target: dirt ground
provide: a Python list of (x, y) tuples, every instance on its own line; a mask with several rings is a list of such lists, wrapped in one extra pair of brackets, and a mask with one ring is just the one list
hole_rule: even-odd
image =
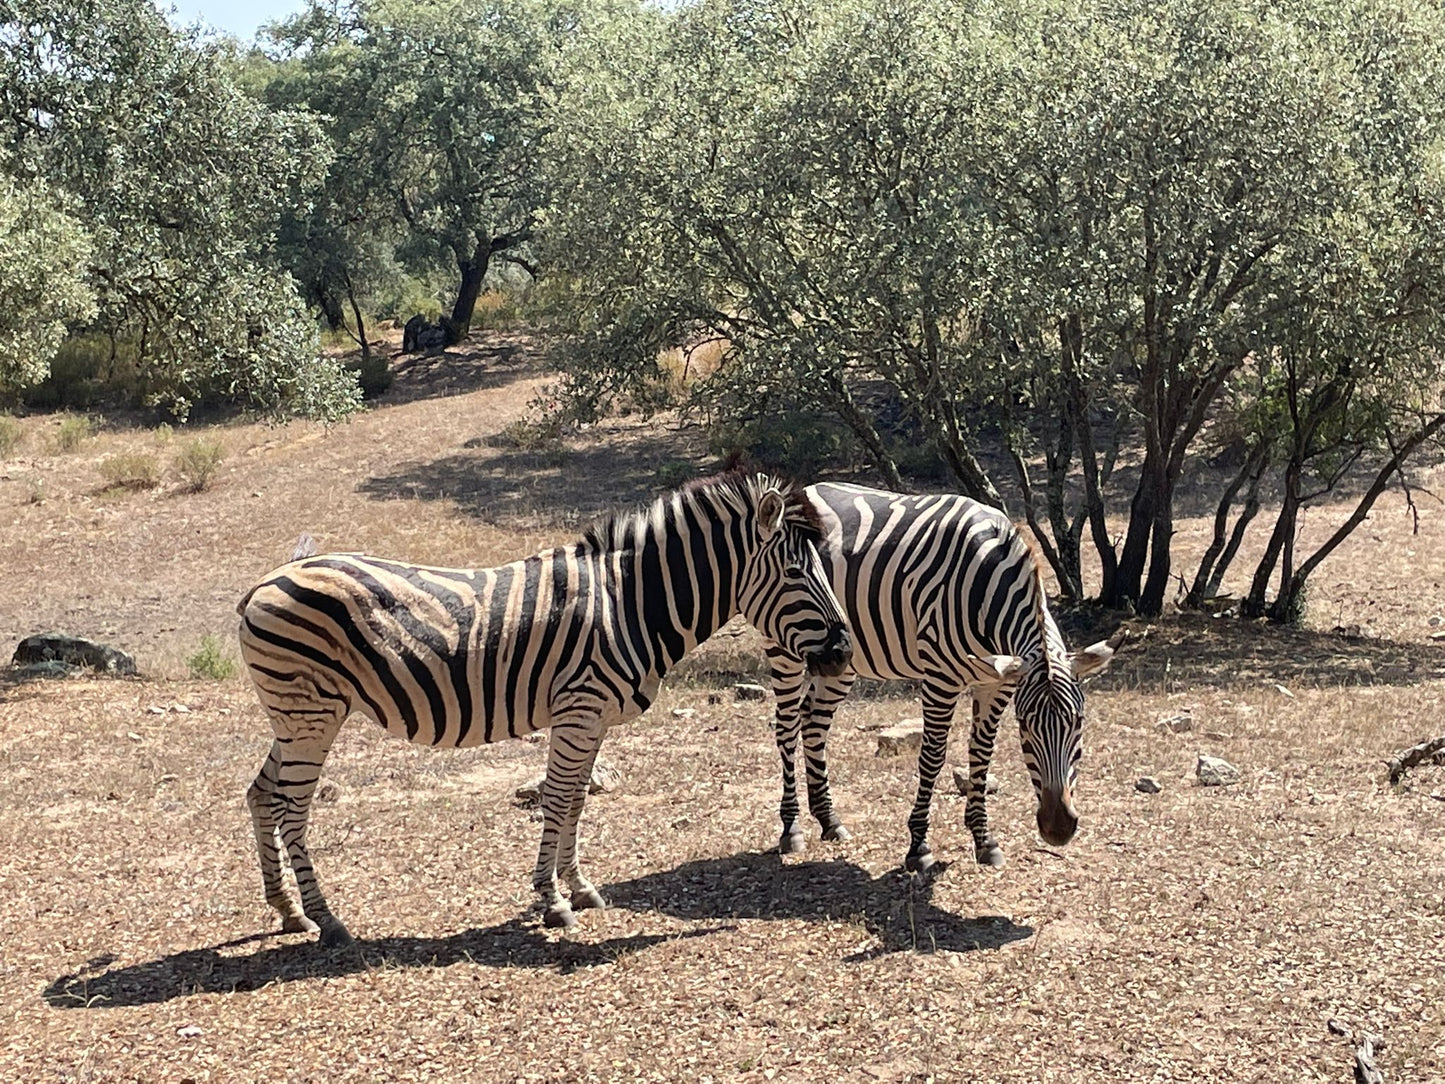
[[(1388, 753), (1445, 730), (1445, 651), (1428, 619), (1445, 613), (1445, 509), (1420, 495), (1421, 531), (1391, 498), (1318, 576), (1308, 631), (1286, 632), (1196, 616), (1158, 622), (1090, 690), (1079, 838), (1063, 851), (1042, 848), (1032, 827), (1033, 797), (1011, 732), (1000, 743), (993, 817), (1008, 863), (997, 872), (974, 865), (960, 797), (949, 786), (935, 801), (933, 848), (948, 865), (926, 881), (900, 871), (915, 769), (908, 759), (878, 759), (873, 727), (920, 713), (907, 688), (879, 688), (844, 708), (831, 747), (835, 796), (854, 839), (778, 858), (777, 768), (766, 703), (735, 701), (730, 683), (758, 668), (748, 636), (726, 636), (675, 681), (648, 716), (610, 735), (603, 752), (622, 772), (622, 786), (588, 801), (583, 862), (612, 904), (565, 933), (542, 928), (529, 878), (540, 826), (513, 791), (542, 770), (545, 745), (523, 742), (453, 753), (404, 746), (357, 718), (343, 732), (323, 775), (335, 784), (313, 814), (312, 853), (335, 910), (359, 938), (356, 951), (324, 952), (308, 937), (278, 934), (263, 902), (243, 795), (270, 737), (246, 680), (193, 681), (184, 661), (208, 632), (234, 652), (234, 600), (309, 531), (324, 545), (449, 564), (491, 564), (571, 536), (595, 512), (651, 495), (678, 460), (704, 461), (695, 431), (629, 419), (558, 447), (527, 435), (528, 405), (546, 382), (525, 336), (492, 336), (470, 353), (412, 363), (380, 406), (345, 426), (227, 424), (203, 429), (229, 449), (216, 486), (192, 495), (171, 478), (149, 493), (102, 493), (98, 462), (121, 451), (150, 450), (164, 463), (192, 433), (106, 427), (70, 452), (55, 447), (59, 418), (27, 417), (20, 447), (0, 468), (0, 653), (29, 633), (55, 628), (103, 638), (138, 655), (142, 679), (0, 684), (0, 1081), (1349, 1081), (1353, 1047), (1327, 1021), (1385, 1036), (1380, 1065), (1388, 1081), (1445, 1081), (1445, 768), (1419, 768), (1398, 791), (1384, 781)], [(1200, 749), (1240, 766), (1239, 786), (1204, 790), (1192, 777)], [(1203, 544), (1206, 520), (1181, 521), (1181, 551)], [(1175, 735), (1156, 724), (1188, 709), (1194, 730)], [(1307, 541), (1333, 526), (1325, 508), (1306, 520)], [(1157, 778), (1161, 794), (1136, 792), (1141, 775)]]

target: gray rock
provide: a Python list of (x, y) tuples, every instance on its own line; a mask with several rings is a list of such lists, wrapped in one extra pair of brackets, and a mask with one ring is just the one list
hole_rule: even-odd
[(20, 667), (57, 661), (75, 667), (92, 669), (98, 672), (116, 676), (133, 676), (137, 672), (133, 657), (119, 650), (91, 640), (58, 633), (44, 633), (28, 637), (20, 642), (14, 653), (12, 664)]
[(1135, 787), (1136, 791), (1146, 794), (1157, 794), (1161, 792), (1162, 788), (1155, 778), (1148, 776), (1144, 776), (1136, 780)]
[(20, 679), (68, 679), (80, 674), (84, 668), (56, 659), (50, 659), (15, 668), (11, 675)]
[(1201, 786), (1226, 786), (1239, 783), (1242, 777), (1239, 769), (1221, 758), (1210, 756), (1200, 751), (1197, 758), (1196, 776)]
[(1187, 711), (1160, 719), (1156, 724), (1156, 729), (1176, 733), (1186, 733), (1193, 729), (1192, 715)]
[(737, 683), (734, 687), (735, 698), (740, 701), (760, 701), (767, 699), (768, 691), (763, 685), (752, 683)]
[(916, 752), (921, 749), (923, 737), (924, 723), (922, 719), (906, 719), (895, 725), (878, 731), (876, 757), (897, 757), (909, 752)]

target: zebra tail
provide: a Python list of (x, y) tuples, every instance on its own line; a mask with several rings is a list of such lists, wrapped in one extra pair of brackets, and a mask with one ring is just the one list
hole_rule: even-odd
[[(300, 560), (317, 555), (319, 551), (314, 538), (309, 532), (303, 532), (298, 538), (290, 558), (292, 562)], [(260, 585), (250, 588), (238, 603), (236, 609), (238, 616), (244, 616), (245, 609), (255, 591)]]

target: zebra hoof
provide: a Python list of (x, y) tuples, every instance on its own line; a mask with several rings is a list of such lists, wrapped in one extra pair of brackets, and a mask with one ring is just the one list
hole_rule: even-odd
[(935, 860), (929, 848), (926, 845), (919, 850), (908, 854), (905, 860), (905, 869), (910, 872), (921, 873), (928, 872), (935, 864)]
[(981, 847), (976, 847), (975, 857), (978, 865), (996, 868), (1002, 867), (1005, 863), (1005, 857), (999, 845), (992, 842)]
[(344, 925), (338, 921), (333, 919), (322, 928), (320, 942), (323, 947), (331, 949), (348, 947), (354, 944), (354, 939)]
[(608, 905), (598, 890), (594, 886), (574, 892), (571, 896), (571, 905), (573, 910), (598, 909), (606, 909)]
[(545, 927), (553, 928), (570, 928), (576, 925), (577, 919), (570, 905), (565, 902), (560, 902), (550, 906), (545, 910), (543, 918)]
[(318, 925), (303, 915), (297, 914), (287, 914), (282, 917), (281, 933), (316, 933), (319, 929)]
[(851, 837), (851, 833), (840, 822), (823, 828), (822, 839), (827, 842), (843, 842), (848, 841)]
[(786, 832), (781, 836), (778, 850), (781, 855), (801, 853), (806, 849), (806, 840), (802, 832)]

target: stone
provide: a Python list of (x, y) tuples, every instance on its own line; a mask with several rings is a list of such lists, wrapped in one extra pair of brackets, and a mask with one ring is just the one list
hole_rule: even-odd
[(1156, 729), (1178, 734), (1188, 732), (1193, 729), (1192, 713), (1187, 711), (1163, 718), (1156, 723)]
[(57, 633), (43, 633), (24, 638), (16, 648), (11, 664), (20, 667), (54, 661), (58, 661), (74, 667), (91, 669), (97, 672), (115, 676), (134, 676), (137, 672), (134, 658), (125, 652), (88, 639)]
[(56, 659), (50, 659), (14, 668), (11, 676), (22, 679), (68, 679), (79, 675), (84, 668)]
[(1159, 783), (1155, 778), (1148, 776), (1144, 776), (1136, 780), (1135, 786), (1136, 791), (1146, 794), (1156, 794), (1160, 793), (1162, 789)]
[(764, 686), (754, 683), (737, 683), (734, 687), (735, 698), (740, 701), (760, 701), (767, 699), (768, 691)]
[(337, 782), (330, 780), (323, 780), (318, 784), (315, 794), (315, 801), (322, 803), (335, 803), (341, 795), (341, 788)]
[(1197, 757), (1196, 776), (1201, 786), (1226, 786), (1240, 783), (1241, 775), (1239, 769), (1223, 759), (1199, 752)]
[(696, 714), (696, 710), (692, 708), (674, 708), (672, 711), (672, 717), (683, 720), (691, 720)]
[(878, 731), (876, 757), (897, 757), (909, 752), (916, 752), (921, 749), (923, 738), (924, 723), (922, 719), (906, 719), (897, 724)]
[(1428, 620), (1427, 625), (1432, 628), (1437, 628), (1444, 624), (1445, 624), (1445, 618), (1443, 618), (1439, 615), (1432, 615)]

